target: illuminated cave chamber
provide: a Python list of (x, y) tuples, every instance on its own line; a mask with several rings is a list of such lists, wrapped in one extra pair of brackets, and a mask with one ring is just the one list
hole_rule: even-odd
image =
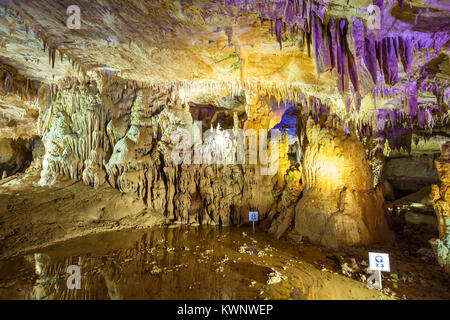
[[(128, 4), (119, 20), (112, 3), (106, 9), (97, 3), (81, 8), (84, 23), (81, 31), (68, 29), (62, 22), (65, 8), (52, 8), (52, 1), (40, 0), (38, 5), (15, 1), (1, 8), (1, 70), (0, 159), (1, 187), (7, 189), (22, 184), (41, 192), (55, 188), (73, 189), (73, 206), (63, 206), (63, 214), (47, 214), (18, 206), (48, 229), (39, 229), (39, 233), (52, 236), (13, 243), (36, 231), (26, 227), (26, 215), (18, 213), (0, 228), (6, 254), (34, 245), (112, 229), (171, 224), (238, 226), (248, 224), (248, 211), (258, 210), (261, 221), (260, 227), (278, 239), (283, 236), (331, 247), (365, 245), (378, 242), (391, 243), (402, 233), (405, 219), (438, 218), (432, 247), (440, 264), (448, 270), (449, 232), (448, 159), (449, 117), (449, 53), (448, 6), (440, 3), (374, 1), (380, 6), (382, 18), (377, 33), (368, 27), (365, 11), (371, 2), (259, 1), (156, 1)], [(251, 136), (239, 136), (240, 132), (264, 132), (262, 139), (255, 137), (254, 150), (249, 148)], [(238, 142), (241, 137), (246, 144), (242, 163), (238, 162)], [(216, 156), (235, 160), (227, 163), (208, 163)], [(276, 153), (277, 169), (271, 173), (271, 155)], [(53, 228), (48, 222), (56, 220), (65, 230)], [(356, 12), (344, 17), (342, 12)], [(254, 155), (258, 163), (249, 162)], [(173, 154), (183, 161), (175, 162)]]

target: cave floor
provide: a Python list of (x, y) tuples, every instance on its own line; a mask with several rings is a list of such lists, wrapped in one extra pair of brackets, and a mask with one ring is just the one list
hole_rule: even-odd
[[(363, 248), (353, 249), (344, 253), (307, 244), (294, 245), (288, 240), (277, 241), (260, 232), (253, 235), (250, 228), (189, 227), (179, 226), (137, 230), (125, 230), (102, 233), (73, 239), (11, 258), (0, 260), (0, 299), (381, 299), (378, 291), (368, 289), (363, 282), (364, 270), (345, 272), (337, 260), (353, 258), (359, 266), (364, 265)], [(383, 299), (450, 299), (450, 294), (445, 274), (437, 268), (417, 261), (406, 264), (402, 262), (404, 257), (391, 252), (392, 274), (398, 274), (399, 280), (395, 282), (385, 274)], [(81, 269), (81, 290), (68, 290), (66, 283), (69, 276), (66, 272), (68, 265), (78, 265)]]
[[(342, 249), (330, 249), (306, 243), (295, 242), (295, 236), (276, 240), (258, 228), (254, 236), (250, 227), (235, 227), (231, 228), (172, 226), (145, 227), (164, 221), (149, 217), (136, 202), (110, 188), (93, 189), (71, 181), (58, 188), (40, 188), (35, 185), (37, 174), (31, 173), (17, 178), (0, 186), (0, 299), (380, 299), (379, 291), (368, 289), (365, 284), (368, 251), (388, 252), (391, 259), (391, 273), (383, 275), (383, 299), (450, 299), (450, 284), (448, 276), (432, 258), (416, 252), (427, 245), (427, 240), (434, 235), (423, 226), (408, 223), (396, 246), (388, 247), (380, 245)], [(69, 276), (66, 272), (68, 265), (78, 265), (81, 269), (81, 290), (68, 290), (66, 283)], [(78, 220), (69, 214), (76, 208), (82, 213), (88, 209), (89, 220)], [(135, 209), (124, 217), (111, 215), (114, 210), (123, 211)], [(46, 216), (46, 220), (39, 224), (38, 217)], [(116, 203), (127, 203), (126, 207), (119, 207)]]

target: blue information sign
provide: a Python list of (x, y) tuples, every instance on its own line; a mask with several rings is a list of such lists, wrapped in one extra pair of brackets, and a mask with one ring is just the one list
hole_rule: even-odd
[(258, 212), (249, 212), (249, 221), (252, 221), (257, 222), (258, 220)]

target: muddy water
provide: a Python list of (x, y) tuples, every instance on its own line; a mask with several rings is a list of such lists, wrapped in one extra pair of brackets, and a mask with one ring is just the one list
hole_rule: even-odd
[[(379, 299), (379, 295), (372, 290), (368, 290), (363, 283), (329, 272), (320, 271), (315, 267), (302, 261), (294, 247), (275, 241), (260, 232), (253, 236), (249, 228), (192, 228), (180, 226), (175, 228), (163, 228), (148, 230), (110, 232), (67, 241), (42, 250), (6, 260), (0, 260), (0, 299)], [(69, 275), (66, 271), (69, 265), (79, 266), (81, 271), (81, 289), (68, 289), (67, 282)]]

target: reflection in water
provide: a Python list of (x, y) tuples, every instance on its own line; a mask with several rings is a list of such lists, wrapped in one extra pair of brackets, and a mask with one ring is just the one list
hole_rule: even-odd
[[(256, 289), (241, 292), (235, 289), (241, 285), (242, 277), (234, 272), (229, 260), (229, 255), (238, 254), (237, 247), (230, 235), (230, 229), (179, 228), (163, 228), (149, 231), (117, 232), (98, 235), (63, 243), (26, 257), (25, 260), (33, 260), (35, 272), (34, 284), (30, 293), (30, 299), (166, 299), (170, 298), (189, 299), (233, 299), (246, 297), (256, 298), (258, 294)], [(81, 269), (81, 290), (67, 289), (67, 280), (71, 274), (65, 272), (70, 265), (78, 265)], [(270, 272), (271, 268), (263, 268), (259, 273)], [(240, 234), (235, 231), (235, 235), (239, 238)]]
[[(340, 297), (338, 291), (332, 291), (336, 296), (325, 295), (319, 291), (324, 287), (321, 272), (310, 265), (297, 261), (295, 253), (277, 249), (277, 243), (263, 234), (249, 236), (240, 228), (192, 228), (181, 226), (176, 228), (163, 228), (147, 230), (111, 232), (70, 240), (29, 255), (0, 262), (0, 298), (7, 299), (205, 299), (286, 299), (329, 298)], [(81, 289), (68, 289), (67, 281), (71, 275), (66, 272), (71, 264), (81, 267)], [(361, 283), (347, 279), (353, 285), (360, 285), (365, 290)]]

